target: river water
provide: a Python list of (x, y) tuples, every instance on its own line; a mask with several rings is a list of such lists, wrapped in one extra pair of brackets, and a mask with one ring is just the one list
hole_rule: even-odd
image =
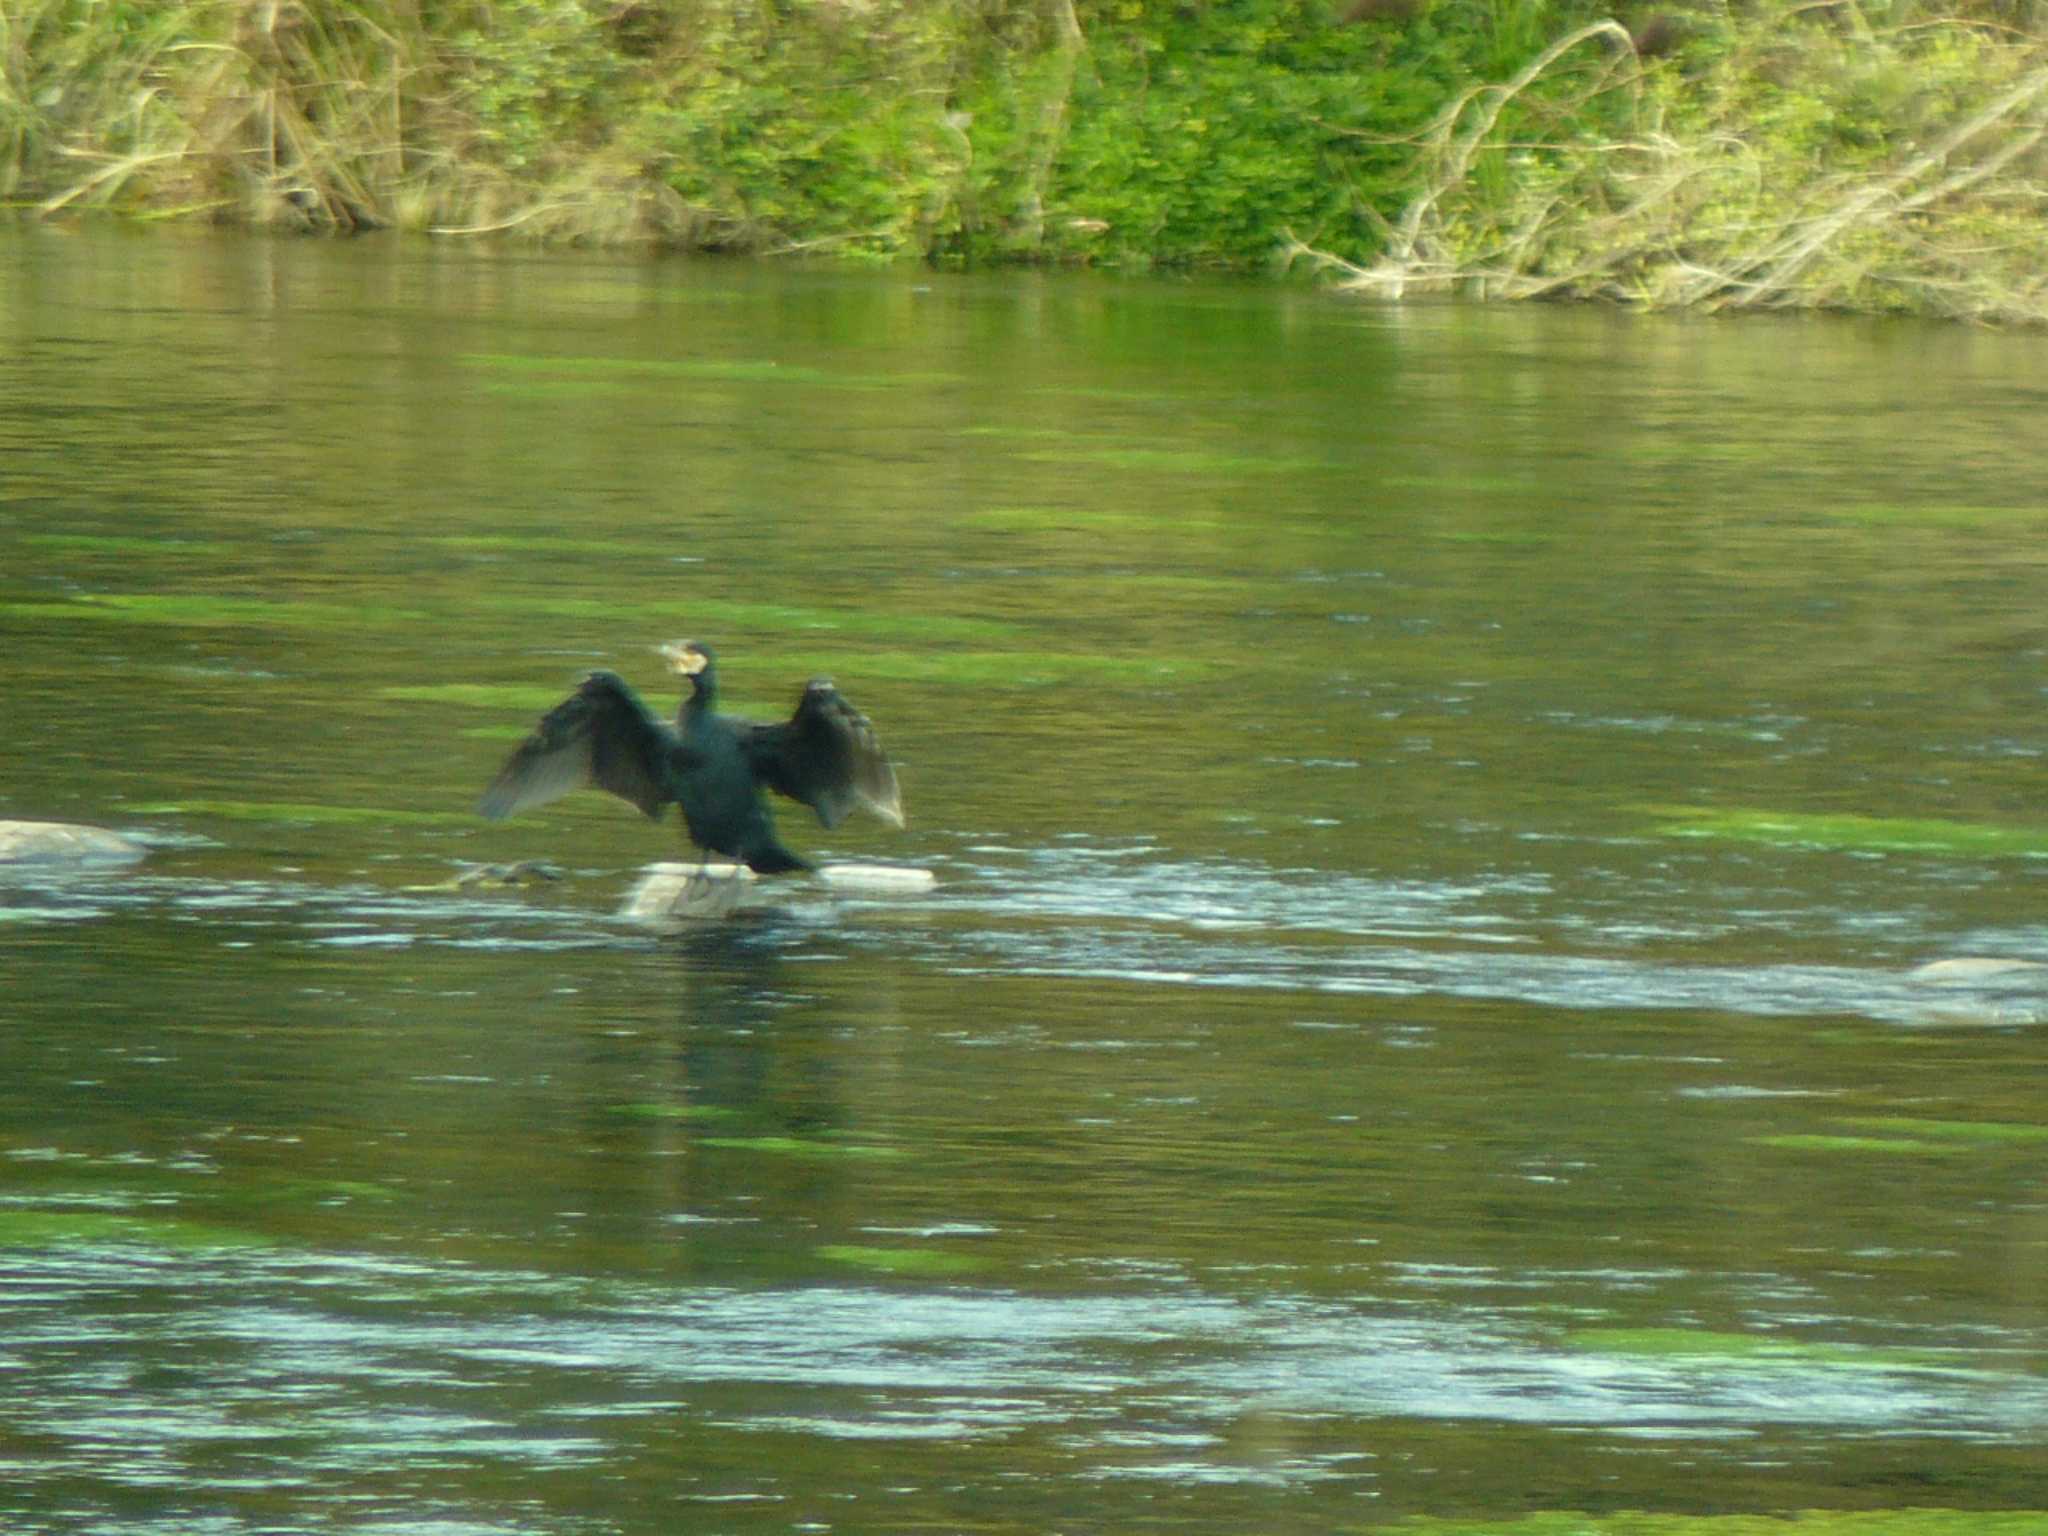
[[(10, 872), (0, 893), (0, 1524), (60, 1532), (1319, 1531), (1546, 1511), (2048, 1510), (2048, 985), (2031, 972), (1915, 974), (1941, 958), (2047, 959), (2048, 436), (2042, 339), (1895, 322), (1659, 320), (1581, 309), (1364, 308), (1298, 289), (547, 256), (511, 249), (25, 227), (0, 233), (0, 815), (113, 826), (151, 846), (135, 868)], [(474, 798), (538, 713), (599, 664), (669, 704), (657, 641), (716, 643), (734, 708), (775, 714), (820, 670), (869, 714), (899, 763), (909, 827), (779, 816), (799, 852), (930, 869), (932, 893), (841, 896), (790, 881), (766, 910), (655, 932), (618, 915), (641, 865), (687, 856), (678, 833), (596, 793), (487, 825)], [(555, 863), (562, 879), (510, 888), (453, 884), (474, 863)]]

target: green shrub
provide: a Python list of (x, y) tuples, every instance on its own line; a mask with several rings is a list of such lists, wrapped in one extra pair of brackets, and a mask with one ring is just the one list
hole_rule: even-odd
[(2035, 181), (2048, 122), (2048, 61), (2011, 0), (1969, 0), (1997, 25), (1921, 15), (1914, 0), (1855, 7), (1695, 11), (1678, 57), (1645, 70), (1597, 0), (1445, 0), (1346, 26), (1330, 0), (162, 0), (0, 0), (0, 194), (43, 207), (205, 211), (250, 222), (341, 230), (381, 223), (554, 238), (976, 263), (1027, 261), (1232, 269), (1303, 251), (1378, 293), (1568, 294), (1687, 305), (1799, 304), (2048, 319), (2048, 239)]

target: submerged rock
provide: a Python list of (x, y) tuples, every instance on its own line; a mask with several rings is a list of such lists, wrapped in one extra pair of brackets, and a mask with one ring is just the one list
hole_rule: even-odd
[(1908, 979), (1922, 983), (1944, 985), (1974, 985), (1989, 982), (2024, 982), (2048, 972), (2048, 964), (2023, 959), (1990, 957), (1959, 957), (1928, 962), (1908, 972)]
[(148, 855), (145, 845), (105, 828), (86, 825), (32, 821), (0, 821), (0, 865), (96, 864), (137, 862)]
[(469, 867), (455, 878), (459, 886), (493, 885), (506, 886), (532, 882), (556, 882), (565, 878), (561, 866), (545, 861), (528, 859), (509, 864), (491, 864)]
[[(723, 917), (739, 911), (766, 909), (803, 890), (808, 882), (802, 876), (763, 881), (744, 865), (716, 862), (703, 865), (669, 862), (649, 866), (626, 899), (621, 915), (630, 920), (656, 926), (687, 920)], [(923, 894), (937, 884), (931, 871), (914, 867), (851, 863), (822, 866), (811, 878), (838, 893), (866, 896)]]
[(1950, 1027), (2036, 1027), (2048, 1018), (2048, 963), (2005, 957), (1951, 957), (1923, 964), (1906, 972), (1906, 980), (1926, 989), (1920, 1024)]
[(400, 889), (410, 893), (513, 887), (531, 883), (561, 881), (565, 873), (559, 865), (540, 860), (522, 860), (514, 863), (473, 864), (466, 866), (456, 874), (441, 881), (406, 886)]

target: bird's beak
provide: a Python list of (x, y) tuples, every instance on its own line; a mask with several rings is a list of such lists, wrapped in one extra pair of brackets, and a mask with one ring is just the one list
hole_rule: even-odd
[(686, 676), (694, 676), (703, 670), (705, 657), (688, 642), (678, 641), (664, 644), (656, 648), (676, 673)]

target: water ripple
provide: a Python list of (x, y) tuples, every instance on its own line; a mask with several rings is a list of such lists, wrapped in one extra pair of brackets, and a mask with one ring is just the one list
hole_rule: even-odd
[[(1898, 1024), (1958, 1023), (2024, 1028), (2048, 1019), (2048, 973), (2020, 968), (1967, 985), (1930, 986), (1901, 966), (1858, 961), (1707, 963), (1687, 953), (1697, 935), (1644, 919), (1621, 903), (1612, 913), (1564, 910), (1546, 878), (1526, 873), (1475, 873), (1456, 880), (1395, 880), (1216, 859), (1174, 860), (1146, 842), (1101, 845), (1072, 841), (1030, 851), (977, 842), (944, 867), (936, 894), (909, 900), (851, 900), (793, 885), (778, 888), (759, 942), (808, 954), (819, 939), (919, 956), (954, 975), (998, 974), (1391, 997), (1435, 995), (1516, 1000), (1551, 1008), (1706, 1009), (1774, 1016), (1857, 1016)], [(644, 928), (559, 897), (545, 906), (520, 893), (400, 890), (289, 879), (222, 881), (154, 874), (10, 885), (0, 918), (33, 927), (154, 911), (219, 927), (230, 945), (237, 930), (328, 949), (397, 951), (422, 946), (509, 952), (657, 946)], [(1904, 927), (1821, 916), (1856, 941), (1892, 946), (1911, 936)], [(1983, 953), (2028, 949), (2039, 934), (1974, 933)]]
[[(1249, 1410), (1328, 1420), (1362, 1416), (1607, 1427), (1681, 1435), (1796, 1425), (1875, 1435), (1938, 1435), (2021, 1443), (2048, 1430), (2048, 1380), (1998, 1369), (1997, 1341), (1987, 1349), (1859, 1354), (1851, 1345), (1773, 1357), (1612, 1353), (1440, 1290), (1424, 1303), (1225, 1297), (1189, 1287), (1072, 1295), (965, 1289), (924, 1292), (839, 1287), (675, 1288), (369, 1260), (266, 1256), (233, 1267), (193, 1260), (136, 1270), (126, 1253), (86, 1251), (27, 1260), (9, 1286), (13, 1393), (0, 1418), (119, 1481), (147, 1484), (175, 1475), (188, 1446), (235, 1452), (239, 1475), (285, 1480), (386, 1465), (401, 1457), (555, 1465), (600, 1461), (606, 1443), (577, 1426), (590, 1418), (702, 1412), (724, 1427), (858, 1440), (1004, 1436), (1049, 1423), (1115, 1453), (1138, 1435), (1181, 1437), (1189, 1447)], [(1621, 1273), (1616, 1295), (1659, 1283), (1658, 1274)], [(540, 1422), (518, 1408), (533, 1397), (553, 1406)], [(1517, 1275), (1484, 1275), (1513, 1291)]]

